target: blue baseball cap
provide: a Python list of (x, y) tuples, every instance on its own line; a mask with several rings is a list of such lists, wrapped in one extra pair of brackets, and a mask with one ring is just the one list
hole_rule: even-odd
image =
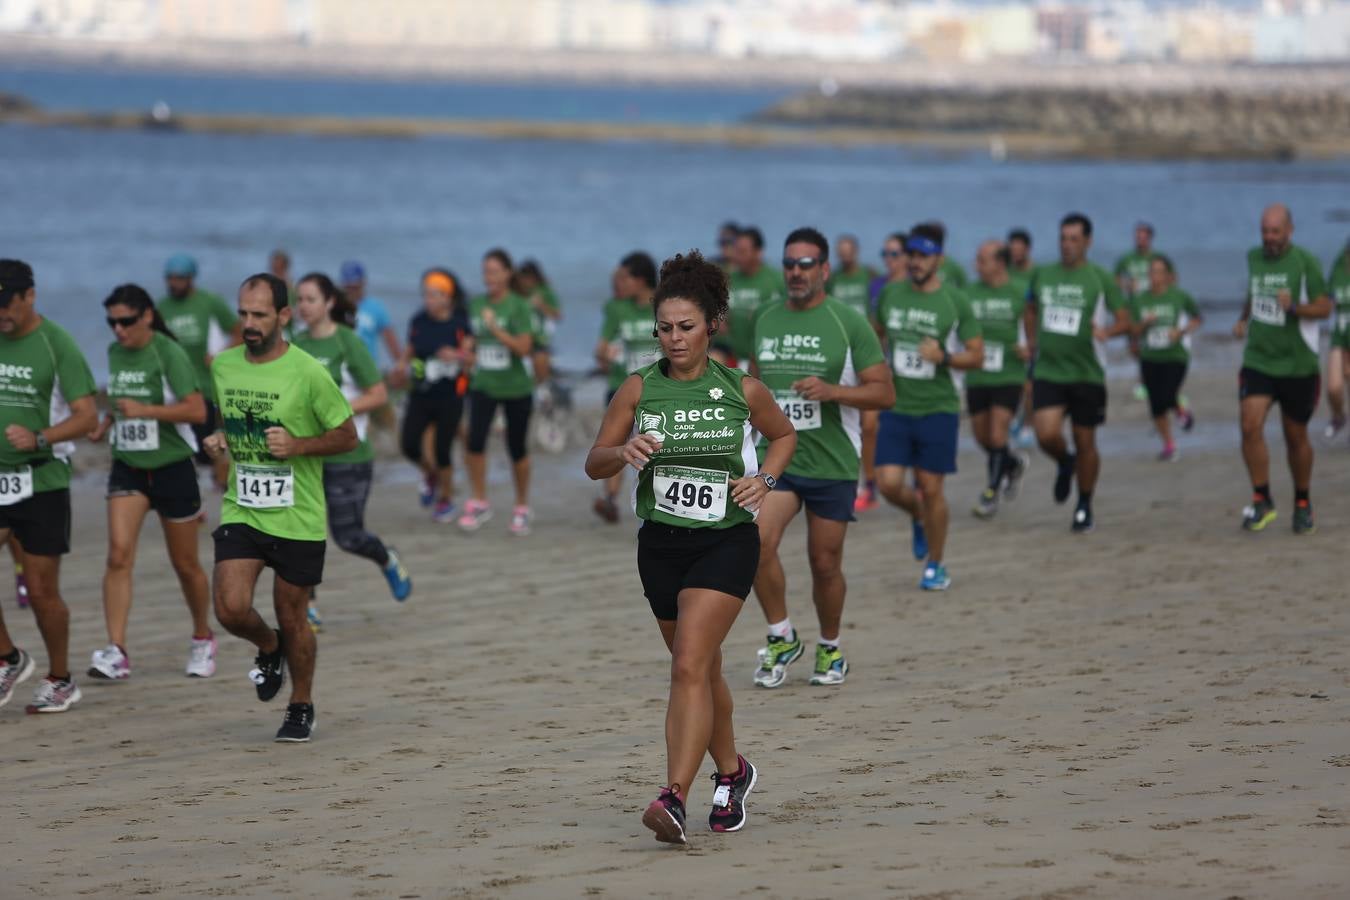
[(171, 256), (165, 264), (165, 275), (173, 277), (196, 277), (198, 270), (197, 261), (191, 256), (184, 253), (178, 253)]
[(366, 271), (363, 265), (359, 262), (355, 260), (347, 260), (342, 263), (340, 270), (340, 283), (344, 285), (360, 283), (364, 283), (366, 279)]

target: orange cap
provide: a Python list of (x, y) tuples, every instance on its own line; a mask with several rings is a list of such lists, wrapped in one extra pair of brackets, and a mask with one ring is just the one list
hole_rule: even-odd
[(424, 276), (422, 284), (424, 289), (432, 289), (450, 296), (454, 295), (454, 281), (446, 274), (439, 272), (430, 272)]

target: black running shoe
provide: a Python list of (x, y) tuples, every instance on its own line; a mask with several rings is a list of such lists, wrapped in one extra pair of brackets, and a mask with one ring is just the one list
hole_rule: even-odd
[(275, 736), (275, 742), (290, 742), (301, 743), (310, 741), (312, 732), (315, 726), (315, 713), (313, 705), (308, 703), (290, 703), (287, 708), (283, 724)]
[(1092, 510), (1090, 506), (1081, 504), (1076, 509), (1073, 518), (1071, 528), (1072, 532), (1078, 534), (1085, 534), (1094, 530), (1094, 523)]
[(656, 839), (660, 842), (682, 844), (687, 843), (684, 826), (686, 817), (684, 805), (677, 792), (678, 785), (671, 788), (662, 788), (657, 799), (648, 806), (642, 818), (643, 824), (655, 833)]
[(713, 807), (709, 817), (710, 829), (715, 832), (732, 832), (740, 830), (745, 824), (747, 817), (745, 806), (745, 800), (755, 786), (757, 779), (757, 769), (742, 756), (738, 756), (738, 772), (732, 775), (726, 775), (715, 773), (711, 776), (714, 783)]
[(248, 675), (255, 685), (258, 699), (265, 702), (274, 698), (284, 683), (284, 667), (285, 659), (281, 632), (277, 630), (277, 649), (271, 653), (258, 653), (255, 659), (255, 667)]
[(1076, 455), (1070, 453), (1064, 462), (1058, 464), (1053, 493), (1054, 501), (1060, 504), (1066, 502), (1070, 495), (1076, 468)]

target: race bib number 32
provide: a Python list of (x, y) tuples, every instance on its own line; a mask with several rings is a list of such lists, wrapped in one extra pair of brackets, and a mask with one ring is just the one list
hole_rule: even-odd
[(820, 429), (821, 425), (821, 403), (817, 400), (808, 400), (791, 393), (776, 395), (776, 402), (797, 431)]
[(720, 521), (725, 518), (728, 490), (728, 477), (727, 472), (680, 466), (657, 466), (653, 473), (653, 487), (657, 508), (668, 514), (693, 521), (712, 522)]
[(117, 421), (115, 426), (114, 441), (117, 448), (124, 451), (153, 451), (159, 449), (158, 421), (151, 419), (125, 419)]
[(294, 476), (291, 466), (257, 466), (236, 464), (236, 502), (243, 507), (259, 509), (289, 507), (294, 506)]
[(14, 469), (0, 471), (0, 506), (8, 506), (33, 497), (33, 479), (31, 466), (22, 466)]
[(894, 372), (900, 377), (925, 380), (935, 378), (936, 372), (936, 364), (924, 359), (920, 353), (917, 345), (907, 344), (897, 344), (894, 350), (893, 359)]

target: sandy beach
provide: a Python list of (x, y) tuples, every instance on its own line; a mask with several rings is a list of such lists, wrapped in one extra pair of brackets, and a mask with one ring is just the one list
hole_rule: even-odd
[[(692, 793), (688, 848), (655, 844), (638, 820), (665, 774), (662, 728), (669, 661), (638, 587), (633, 523), (607, 527), (589, 512), (594, 488), (579, 475), (584, 446), (537, 460), (538, 526), (528, 539), (511, 539), (501, 507), (510, 501), (500, 446), (492, 447), (498, 517), (476, 536), (432, 524), (416, 503), (409, 467), (388, 461), (367, 519), (411, 564), (417, 589), (407, 605), (394, 604), (374, 567), (329, 547), (316, 697), (318, 729), (311, 745), (272, 744), (284, 703), (259, 704), (246, 677), (253, 650), (222, 634), (217, 677), (201, 683), (182, 676), (189, 625), (155, 525), (143, 534), (129, 649), (135, 674), (128, 684), (83, 684), (84, 702), (64, 716), (24, 716), (30, 681), (1, 713), (8, 822), (0, 836), (5, 896), (492, 897), (1343, 897), (1350, 888), (1350, 621), (1344, 537), (1350, 530), (1350, 446), (1319, 447), (1313, 494), (1320, 533), (1296, 540), (1289, 529), (1292, 493), (1275, 422), (1269, 426), (1279, 522), (1260, 536), (1237, 527), (1248, 489), (1237, 445), (1233, 372), (1194, 376), (1187, 388), (1201, 421), (1176, 464), (1157, 464), (1145, 407), (1114, 384), (1094, 535), (1069, 534), (1070, 508), (1051, 503), (1049, 462), (1037, 454), (1022, 497), (986, 524), (967, 513), (982, 481), (983, 459), (967, 449), (952, 481), (951, 592), (924, 595), (908, 547), (908, 521), (889, 508), (866, 513), (851, 531), (844, 564), (851, 584), (843, 639), (853, 670), (841, 689), (808, 687), (809, 661), (797, 663), (785, 688), (765, 692), (750, 685), (764, 623), (753, 596), (724, 647), (743, 751), (762, 771), (744, 832), (716, 836), (705, 830), (710, 762)], [(78, 479), (75, 548), (63, 571), (77, 672), (104, 641), (99, 589), (105, 551), (100, 473)], [(789, 608), (806, 638), (816, 637), (800, 522), (788, 537)], [(31, 614), (16, 610), (5, 588), (4, 615), (18, 641), (46, 664)]]

